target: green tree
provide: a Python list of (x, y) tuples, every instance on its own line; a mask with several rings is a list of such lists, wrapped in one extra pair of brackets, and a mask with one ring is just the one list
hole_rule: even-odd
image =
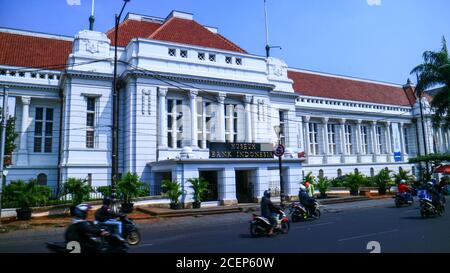
[(438, 51), (425, 51), (423, 54), (423, 63), (415, 67), (410, 73), (418, 75), (418, 82), (415, 90), (417, 97), (422, 97), (424, 91), (425, 91), (436, 86), (443, 86), (440, 90), (433, 98), (430, 105), (434, 111), (433, 120), (433, 125), (436, 127), (440, 127), (441, 122), (444, 122), (444, 128), (450, 128), (450, 58), (447, 47), (445, 37), (442, 37), (442, 48)]
[(4, 203), (9, 207), (17, 207), (25, 209), (36, 206), (44, 206), (46, 205), (51, 194), (50, 187), (38, 185), (37, 181), (36, 179), (32, 179), (27, 182), (22, 180), (12, 181), (5, 187), (4, 192)]
[(135, 173), (134, 173), (129, 172), (121, 178), (117, 185), (119, 195), (123, 201), (125, 203), (130, 204), (133, 198), (134, 198), (140, 195), (141, 191), (141, 187), (145, 185), (140, 181), (140, 180), (139, 176)]
[(393, 171), (386, 169), (381, 169), (378, 173), (378, 174), (374, 176), (374, 181), (378, 188), (379, 194), (385, 194), (391, 180), (391, 172)]
[(405, 171), (407, 170), (400, 169), (398, 173), (394, 175), (394, 179), (396, 184), (399, 184), (401, 180), (405, 180), (407, 182), (411, 182), (412, 180), (412, 175), (410, 175), (410, 171)]
[(201, 202), (205, 194), (208, 193), (208, 181), (204, 180), (201, 176), (200, 178), (192, 178), (187, 181), (190, 182), (191, 186), (190, 186), (193, 190), (194, 191), (193, 195), (193, 199), (197, 202)]
[(171, 206), (176, 207), (178, 207), (179, 203), (179, 198), (184, 194), (184, 190), (181, 187), (180, 183), (176, 181), (167, 180), (163, 180), (161, 186), (163, 194), (167, 196), (171, 201)]
[(64, 195), (70, 194), (72, 198), (72, 202), (74, 206), (75, 205), (82, 203), (84, 201), (89, 200), (90, 196), (90, 193), (94, 191), (93, 190), (91, 186), (84, 180), (71, 177), (64, 183), (62, 193)]

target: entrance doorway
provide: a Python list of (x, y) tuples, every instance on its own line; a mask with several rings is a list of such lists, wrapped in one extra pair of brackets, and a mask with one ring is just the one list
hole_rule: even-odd
[(254, 189), (254, 184), (252, 181), (252, 176), (251, 175), (252, 171), (244, 170), (238, 170), (235, 172), (236, 184), (236, 195), (238, 203), (253, 203), (254, 201), (253, 191)]
[(208, 182), (208, 192), (204, 195), (202, 200), (205, 201), (218, 201), (218, 172), (216, 171), (200, 171), (199, 173), (200, 177), (201, 177)]

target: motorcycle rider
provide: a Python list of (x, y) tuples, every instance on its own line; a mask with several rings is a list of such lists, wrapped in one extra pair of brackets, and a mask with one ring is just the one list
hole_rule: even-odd
[(278, 213), (280, 209), (276, 206), (274, 205), (270, 199), (271, 195), (270, 190), (271, 189), (264, 191), (263, 197), (261, 201), (261, 215), (269, 220), (269, 221), (272, 225), (269, 231), (268, 235), (271, 236), (274, 234), (273, 230), (277, 225), (277, 221), (273, 214)]
[(411, 190), (409, 186), (407, 185), (405, 180), (403, 179), (402, 179), (399, 184), (398, 189), (398, 193), (406, 200), (410, 200), (411, 198)]
[(436, 209), (442, 206), (443, 206), (442, 201), (442, 199), (440, 191), (436, 182), (436, 179), (432, 179), (432, 180), (428, 182), (426, 186), (427, 190), (432, 197), (432, 201), (433, 207), (434, 205)]
[(94, 249), (98, 247), (98, 243), (93, 240), (93, 237), (107, 236), (109, 233), (99, 228), (91, 221), (87, 221), (87, 212), (92, 207), (88, 204), (78, 204), (74, 209), (73, 214), (74, 216), (73, 223), (66, 232), (65, 236), (66, 242), (75, 241), (79, 243), (82, 248), (90, 249)]
[(308, 209), (309, 215), (314, 218), (316, 218), (314, 215), (315, 204), (316, 200), (308, 194), (306, 187), (302, 184), (300, 184), (299, 196), (299, 200), (302, 205), (307, 209)]
[(121, 239), (122, 237), (122, 222), (117, 220), (117, 218), (123, 218), (125, 215), (121, 213), (116, 213), (112, 210), (111, 206), (112, 202), (112, 198), (108, 197), (107, 197), (103, 199), (103, 204), (101, 208), (96, 211), (95, 216), (96, 221), (103, 223), (101, 224), (116, 226), (118, 231), (117, 234)]

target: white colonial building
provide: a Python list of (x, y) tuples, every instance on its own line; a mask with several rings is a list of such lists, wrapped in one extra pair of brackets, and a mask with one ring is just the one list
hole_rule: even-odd
[[(188, 192), (183, 201), (189, 202), (192, 196), (186, 180), (202, 176), (210, 182), (212, 191), (207, 199), (225, 204), (256, 201), (267, 188), (280, 188), (278, 159), (267, 154), (279, 140), (273, 126), (281, 126), (280, 140), (287, 149), (282, 161), (284, 192), (291, 196), (297, 195), (300, 181), (308, 171), (331, 178), (357, 170), (370, 176), (382, 168), (411, 170), (417, 174), (417, 167), (408, 163), (408, 158), (424, 152), (419, 110), (412, 84), (403, 86), (289, 68), (284, 61), (250, 54), (219, 34), (217, 29), (200, 25), (191, 14), (174, 11), (165, 19), (129, 13), (120, 26), (118, 45), (119, 59), (119, 168), (121, 173), (134, 172), (152, 187), (152, 194), (159, 194), (158, 187), (163, 179), (179, 180)], [(10, 94), (15, 100), (14, 114), (16, 118), (17, 146), (6, 180), (38, 178), (41, 184), (57, 187), (69, 177), (86, 178), (94, 187), (111, 183), (113, 99), (112, 91), (114, 46), (114, 29), (106, 33), (84, 30), (79, 32), (75, 38), (1, 28), (0, 33), (0, 86), (8, 86)], [(428, 152), (450, 150), (450, 132), (431, 128), (428, 101), (424, 99)], [(246, 144), (238, 146), (239, 158), (230, 158), (228, 153), (209, 150), (215, 143)]]

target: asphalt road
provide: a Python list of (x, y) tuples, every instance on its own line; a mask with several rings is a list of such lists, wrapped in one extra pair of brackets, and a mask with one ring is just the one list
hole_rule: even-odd
[[(441, 217), (421, 219), (417, 202), (410, 207), (395, 208), (393, 200), (389, 200), (377, 207), (331, 211), (325, 211), (322, 215), (321, 219), (307, 222), (291, 223), (291, 229), (289, 233), (269, 238), (252, 238), (249, 233), (249, 223), (252, 213), (244, 213), (208, 216), (198, 218), (180, 219), (173, 219), (162, 225), (139, 223), (143, 237), (143, 241), (140, 245), (130, 248), (130, 252), (135, 253), (274, 253), (284, 252), (289, 253), (326, 253), (371, 252), (372, 248), (368, 246), (369, 242), (378, 242), (380, 252), (406, 253), (411, 252), (450, 252), (450, 212), (446, 213)], [(44, 246), (46, 241), (60, 241), (62, 237), (62, 229), (51, 234), (11, 236), (0, 236), (0, 252), (47, 252)]]

